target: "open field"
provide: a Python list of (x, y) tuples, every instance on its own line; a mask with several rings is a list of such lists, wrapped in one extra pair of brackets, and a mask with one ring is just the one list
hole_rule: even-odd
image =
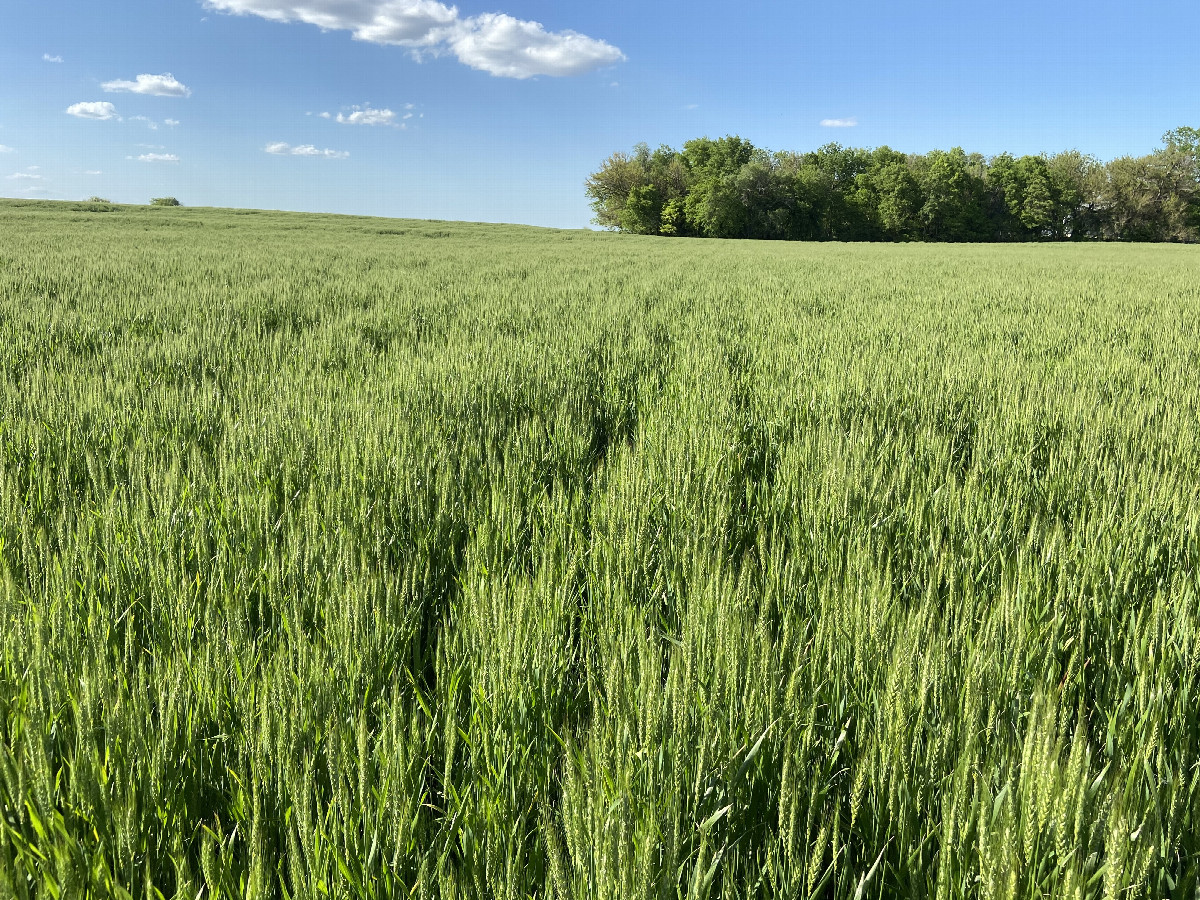
[(1165, 245), (837, 245), (683, 241), (498, 226), (208, 210), (3, 202), (0, 212), (0, 897), (521, 898), (1196, 897), (1200, 872), (1200, 248)]

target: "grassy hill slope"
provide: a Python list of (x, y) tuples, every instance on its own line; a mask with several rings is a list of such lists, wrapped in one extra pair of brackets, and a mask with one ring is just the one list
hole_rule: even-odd
[(1200, 254), (1183, 246), (814, 245), (663, 240), (532, 228), (225, 210), (3, 202), (0, 212), (0, 895), (160, 897), (1042, 897), (1193, 896), (1200, 867)]

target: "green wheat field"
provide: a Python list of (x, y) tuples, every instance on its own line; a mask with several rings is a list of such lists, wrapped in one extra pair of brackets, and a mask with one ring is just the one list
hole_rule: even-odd
[(599, 898), (1196, 898), (1200, 875), (1200, 248), (1164, 245), (845, 245), (689, 241), (502, 226), (276, 213), (0, 202), (0, 898)]

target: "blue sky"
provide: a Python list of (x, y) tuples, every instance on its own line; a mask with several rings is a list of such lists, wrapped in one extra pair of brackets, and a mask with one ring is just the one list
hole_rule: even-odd
[(639, 141), (677, 146), (692, 137), (737, 134), (770, 149), (808, 150), (830, 141), (919, 152), (958, 145), (990, 155), (1005, 150), (1020, 154), (1076, 148), (1103, 158), (1150, 152), (1168, 128), (1200, 124), (1200, 71), (1196, 67), (1200, 6), (1192, 0), (956, 2), (714, 2), (710, 0), (576, 4), (527, 0), (306, 0), (5, 0), (0, 27), (0, 196), (76, 199), (96, 195), (131, 204), (170, 194), (188, 205), (268, 208), (580, 227), (591, 219), (582, 181), (604, 158)]

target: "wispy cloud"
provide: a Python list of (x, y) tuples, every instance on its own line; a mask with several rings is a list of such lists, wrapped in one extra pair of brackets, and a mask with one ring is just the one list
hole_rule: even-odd
[(63, 63), (63, 57), (59, 55), (52, 55), (48, 53), (44, 53), (42, 58), (44, 62), (57, 63)]
[(129, 92), (147, 95), (175, 97), (187, 97), (191, 95), (191, 90), (176, 79), (169, 72), (159, 75), (139, 74), (134, 81), (124, 80), (115, 80), (103, 83), (101, 87), (108, 92)]
[(24, 181), (40, 181), (44, 180), (44, 177), (36, 173), (24, 172), (19, 172), (7, 176), (7, 180)]
[(66, 109), (67, 114), (81, 118), (97, 120), (106, 120), (118, 118), (116, 107), (112, 103), (105, 101), (88, 101), (73, 104)]
[(12, 153), (16, 152), (14, 148), (1, 144), (0, 145), (0, 153)]
[(150, 130), (158, 130), (158, 124), (153, 120), (145, 116), (139, 115), (129, 117), (128, 121), (140, 121), (145, 122)]
[[(175, 163), (180, 161), (178, 155), (167, 153), (156, 153), (152, 152), (137, 156), (135, 160), (148, 163), (161, 162), (166, 162)], [(134, 157), (126, 157), (131, 160)]]
[(172, 118), (164, 119), (164, 124), (170, 127), (174, 127), (179, 125), (181, 121)]
[(343, 159), (349, 157), (349, 152), (329, 149), (320, 149), (312, 145), (293, 146), (284, 142), (269, 143), (264, 149), (268, 153), (278, 155), (288, 155), (308, 157), (319, 157), (331, 159)]
[(830, 118), (822, 119), (819, 123), (821, 127), (829, 127), (836, 128), (855, 127), (858, 123), (856, 117), (848, 118)]
[[(389, 109), (375, 109), (368, 106), (353, 106), (349, 114), (339, 113), (336, 117), (337, 123), (359, 125), (395, 125), (396, 113)], [(328, 118), (327, 113), (322, 116)]]
[(539, 75), (556, 76), (576, 75), (622, 61), (624, 53), (607, 42), (569, 30), (550, 32), (540, 22), (521, 20), (499, 12), (462, 18), (456, 7), (432, 0), (235, 0), (206, 0), (206, 7), (234, 14), (255, 15), (278, 22), (304, 22), (324, 29), (349, 31), (357, 40), (406, 47), (419, 56), (449, 54), (470, 67), (498, 76), (522, 79)]

